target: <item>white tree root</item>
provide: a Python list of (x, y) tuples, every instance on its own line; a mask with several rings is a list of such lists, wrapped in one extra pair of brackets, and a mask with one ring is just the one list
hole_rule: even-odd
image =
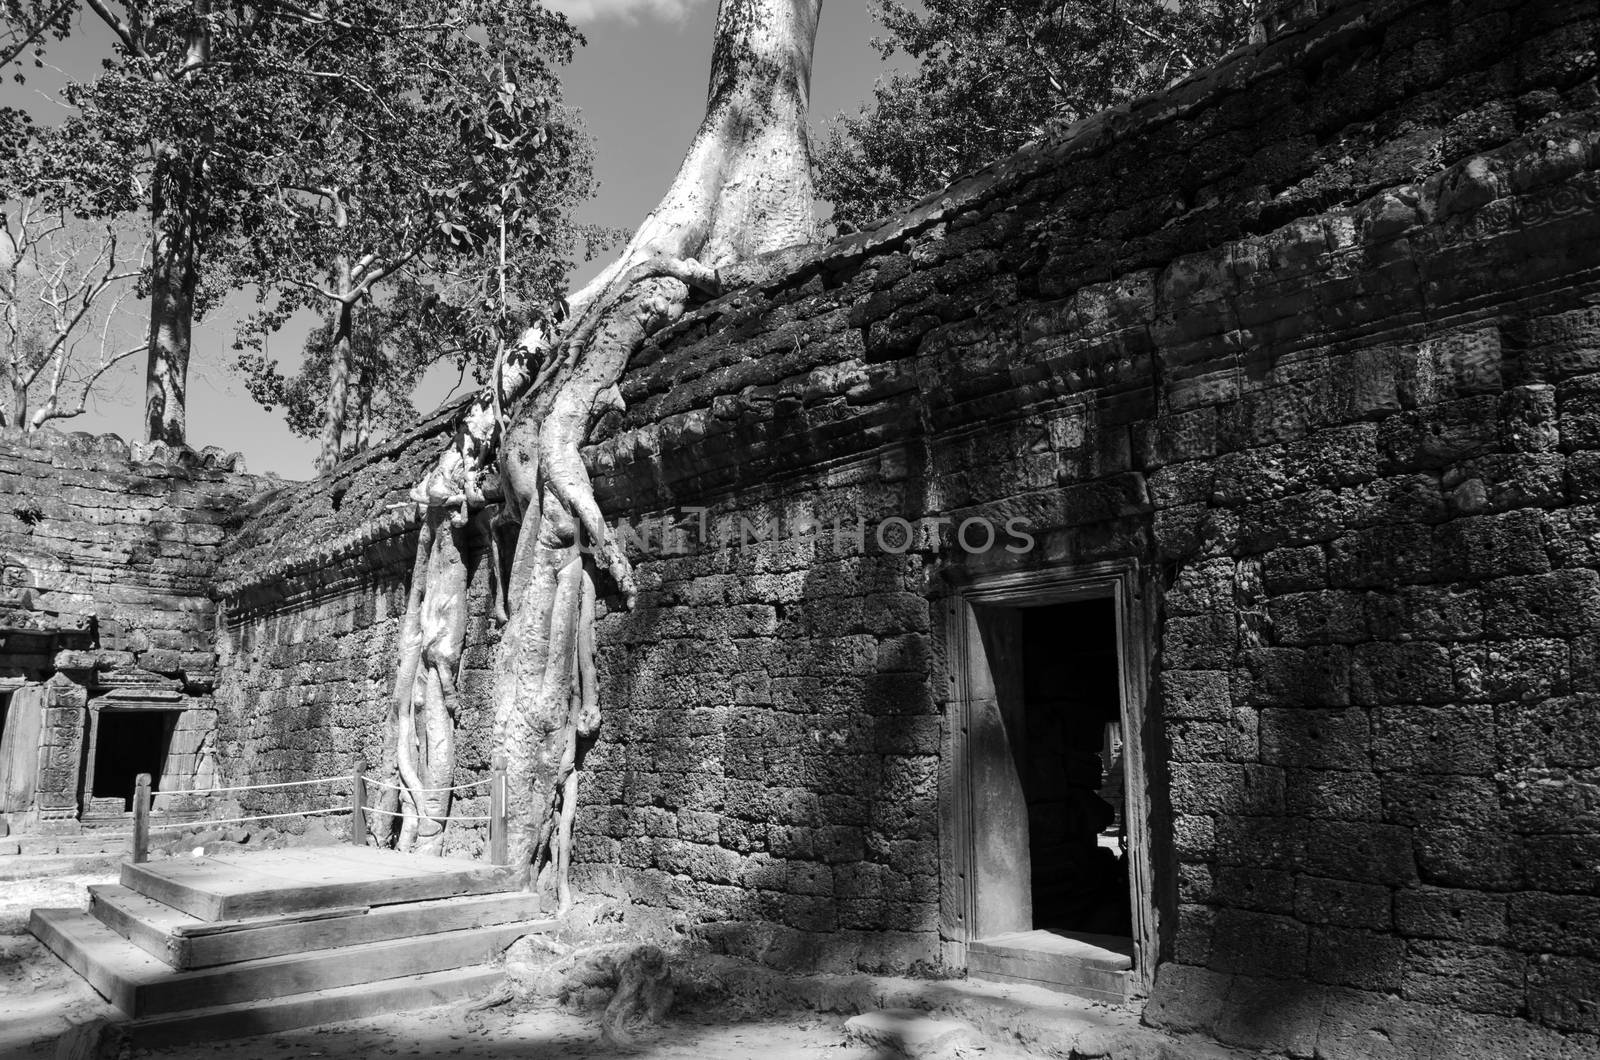
[[(492, 400), (470, 405), (455, 442), (411, 496), (431, 510), (459, 507), (458, 523), (483, 501), (482, 477), (490, 460), (498, 457), (501, 507), (491, 526), (521, 518), (509, 576), (491, 554), (497, 620), (502, 586), (508, 603), (494, 667), (494, 748), (507, 758), (507, 836), (511, 863), (531, 865), (533, 881), (553, 882), (563, 911), (571, 904), (569, 872), (582, 758), (601, 723), (594, 635), (597, 572), (604, 570), (626, 608), (634, 605), (636, 593), (630, 562), (608, 528), (580, 452), (599, 414), (622, 405), (618, 384), (629, 360), (651, 336), (683, 315), (692, 293), (718, 294), (721, 268), (771, 250), (809, 241), (815, 234), (805, 121), (812, 50), (822, 0), (720, 0), (707, 111), (673, 184), (614, 263), (569, 300), (576, 311), (556, 350), (524, 365), (525, 397), (509, 397), (499, 365)], [(454, 530), (421, 537), (396, 689), (397, 768), (404, 774), (446, 777), (450, 746), (444, 735), (452, 710), (462, 611), (442, 605), (465, 598), (464, 566), (452, 566), (439, 537), (453, 537)], [(427, 804), (412, 781), (404, 783), (427, 824), (440, 822), (449, 805)], [(407, 710), (421, 699), (423, 741)], [(441, 558), (423, 565), (422, 549)], [(412, 608), (432, 616), (412, 622)]]

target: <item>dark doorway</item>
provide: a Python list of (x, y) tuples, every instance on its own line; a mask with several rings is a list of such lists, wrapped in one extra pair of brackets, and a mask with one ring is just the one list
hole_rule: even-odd
[(176, 711), (154, 710), (102, 710), (99, 716), (94, 753), (93, 796), (99, 798), (123, 798), (125, 810), (131, 810), (134, 787), (139, 773), (150, 773), (152, 780), (152, 791), (157, 790), (164, 770), (177, 715)]
[(1021, 685), (1025, 738), (1014, 749), (1027, 807), (1034, 929), (1119, 936), (1133, 935), (1123, 803), (1120, 668), (1115, 601), (1104, 597), (1021, 609)]

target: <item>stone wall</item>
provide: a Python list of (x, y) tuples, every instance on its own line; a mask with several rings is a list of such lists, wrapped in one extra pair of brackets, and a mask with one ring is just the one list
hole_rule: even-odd
[[(637, 553), (640, 607), (601, 618), (605, 726), (585, 765), (578, 858), (583, 884), (716, 920), (728, 947), (795, 967), (908, 966), (951, 960), (962, 931), (947, 804), (960, 795), (948, 615), (962, 588), (997, 574), (1129, 568), (1148, 638), (1132, 646), (1146, 757), (1156, 977), (1147, 1020), (1281, 1053), (1332, 1057), (1582, 1055), (1600, 1034), (1595, 722), (1600, 615), (1600, 107), (1592, 4), (1394, 0), (1306, 5), (1211, 72), (1068, 129), (864, 234), (762, 261), (636, 356), (621, 387), (629, 408), (600, 424), (589, 458), (607, 514), (659, 530)], [(336, 772), (379, 747), (410, 544), (409, 516), (390, 511), (442, 440), (443, 416), (396, 445), (264, 502), (229, 546), (223, 734), (239, 780)], [(482, 776), (485, 673), (494, 634), (479, 618), (470, 635), (460, 780)], [(1026, 527), (1032, 548), (963, 549), (956, 527), (968, 518)]]
[(97, 809), (86, 796), (93, 785), (94, 745), (100, 712), (142, 709), (181, 711), (163, 775), (155, 780), (164, 791), (206, 783), (214, 753), (214, 717), (208, 695), (216, 680), (215, 607), (212, 594), (219, 548), (245, 500), (271, 485), (268, 480), (240, 473), (237, 455), (139, 447), (137, 453), (115, 435), (66, 434), (48, 429), (29, 434), (9, 430), (0, 435), (0, 622), (5, 628), (0, 654), (0, 689), (47, 682), (43, 701), (20, 700), (17, 708), (42, 711), (35, 798), (4, 807), (22, 823), (69, 824)]
[[(140, 670), (170, 678), (208, 681), (214, 677), (214, 605), (211, 594), (219, 547), (229, 529), (237, 526), (240, 503), (271, 485), (269, 480), (236, 472), (237, 458), (216, 451), (156, 454), (153, 459), (136, 459), (121, 438), (45, 430), (26, 435), (8, 430), (0, 440), (0, 551), (5, 559), (5, 588), (30, 590), (34, 610), (93, 624), (94, 667), (107, 672)], [(12, 658), (5, 676), (43, 676), (54, 660)]]

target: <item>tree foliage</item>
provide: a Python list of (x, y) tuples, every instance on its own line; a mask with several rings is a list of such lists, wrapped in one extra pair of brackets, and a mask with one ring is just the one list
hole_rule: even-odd
[[(0, 137), (34, 149), (9, 151), (11, 183), (25, 193), (44, 194), (70, 187), (76, 211), (104, 216), (139, 208), (151, 219), (155, 257), (145, 287), (151, 302), (148, 422), (151, 436), (181, 442), (190, 329), (195, 318), (227, 290), (254, 283), (269, 295), (256, 325), (269, 329), (300, 308), (343, 313), (348, 336), (357, 306), (371, 302), (376, 285), (484, 249), (499, 220), (486, 216), (474, 190), (509, 175), (526, 201), (513, 204), (514, 233), (556, 258), (573, 235), (564, 214), (590, 188), (587, 148), (575, 119), (560, 107), (555, 68), (568, 61), (581, 38), (564, 18), (539, 4), (503, 4), (486, 0), (261, 0), (244, 6), (201, 0), (4, 0), (9, 21), (0, 48), (8, 73), (22, 77), (20, 58), (38, 55), (82, 18), (100, 18), (115, 41), (98, 77), (63, 90), (74, 112), (64, 123), (33, 135), (21, 113), (0, 112)], [(497, 108), (528, 127), (482, 146), (467, 143), (471, 120)], [(329, 417), (342, 417), (343, 391), (330, 386)], [(546, 270), (541, 282), (553, 290), (563, 278)]]
[[(481, 363), (505, 337), (505, 315), (534, 302), (559, 297), (576, 234), (567, 213), (592, 188), (588, 146), (575, 117), (560, 105), (555, 68), (568, 60), (580, 38), (564, 20), (537, 5), (400, 0), (385, 4), (316, 63), (320, 77), (281, 102), (277, 128), (279, 151), (256, 178), (266, 193), (263, 223), (235, 245), (233, 274), (258, 285), (265, 303), (246, 331), (246, 345), (302, 309), (333, 315), (321, 462), (326, 467), (350, 447), (343, 439), (353, 389), (362, 386), (352, 342), (358, 316), (368, 313), (380, 285), (406, 279), (404, 316), (427, 317), (444, 335), (465, 332), (466, 343), (446, 339), (461, 361)], [(376, 322), (401, 318), (381, 313)]]
[(857, 229), (1016, 149), (1052, 129), (1165, 85), (1212, 62), (1246, 38), (1250, 0), (1010, 0), (877, 0), (876, 11), (888, 34), (873, 41), (885, 60), (901, 54), (917, 62), (915, 70), (880, 77), (871, 104), (855, 116), (837, 115), (818, 155), (818, 193), (834, 205), (833, 220), (843, 232)]
[[(342, 456), (357, 452), (381, 437), (397, 433), (416, 423), (418, 414), (411, 397), (426, 370), (438, 359), (434, 344), (414, 328), (406, 326), (405, 313), (391, 304), (375, 304), (356, 316), (349, 336), (352, 366), (353, 429)], [(276, 361), (256, 352), (241, 352), (238, 365), (251, 396), (269, 412), (281, 410), (292, 434), (315, 439), (322, 431), (327, 410), (329, 378), (337, 347), (337, 318), (332, 314), (307, 335), (298, 368), (286, 375)]]

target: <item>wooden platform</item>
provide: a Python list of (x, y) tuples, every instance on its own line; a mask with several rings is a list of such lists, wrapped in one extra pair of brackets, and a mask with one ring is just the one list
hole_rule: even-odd
[(537, 897), (523, 891), (526, 871), (482, 863), (343, 846), (249, 853), (124, 865), (121, 884), (90, 887), (90, 910), (34, 909), (29, 930), (130, 1018), (123, 1028), (136, 1044), (150, 1046), (256, 1034), (453, 1000), (484, 989), (499, 976), (490, 963), (515, 939), (553, 926), (541, 916)]
[(207, 857), (123, 865), (120, 882), (126, 887), (205, 921), (230, 920), (344, 906), (375, 906), (519, 889), (524, 874), (517, 869), (458, 859), (411, 856), (394, 851), (351, 846), (323, 847), (211, 855)]

